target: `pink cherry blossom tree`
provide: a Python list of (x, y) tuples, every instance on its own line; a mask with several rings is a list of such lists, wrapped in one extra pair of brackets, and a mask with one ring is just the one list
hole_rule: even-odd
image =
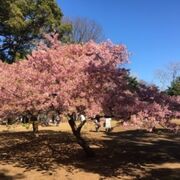
[(69, 115), (69, 123), (78, 142), (89, 156), (93, 154), (86, 141), (82, 138), (80, 133), (85, 121), (76, 126), (72, 113), (83, 109), (88, 117), (92, 117), (97, 114), (102, 114), (119, 118), (123, 118), (126, 123), (129, 119), (129, 125), (133, 124), (139, 127), (151, 130), (158, 124), (177, 130), (177, 126), (173, 125), (169, 123), (172, 117), (178, 116), (178, 112), (179, 97), (173, 98), (159, 92), (157, 88), (153, 86), (148, 86), (140, 83), (136, 89), (132, 89), (128, 82), (129, 71), (121, 66), (128, 61), (128, 53), (125, 45), (115, 45), (110, 42), (106, 42), (98, 44), (92, 41), (82, 44), (62, 44), (57, 39), (57, 35), (51, 36), (47, 36), (48, 45), (40, 44), (38, 48), (32, 54), (28, 56), (26, 60), (9, 65), (0, 63), (0, 71), (1, 75), (0, 80), (0, 118), (18, 116), (24, 114), (30, 115), (33, 121), (34, 132), (37, 132), (37, 115), (43, 112), (47, 112), (52, 109), (59, 113)]

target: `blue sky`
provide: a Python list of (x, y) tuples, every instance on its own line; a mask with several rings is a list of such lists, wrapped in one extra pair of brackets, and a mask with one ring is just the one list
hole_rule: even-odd
[(129, 66), (133, 74), (136, 74), (139, 78), (151, 83), (158, 83), (155, 79), (155, 71), (158, 69), (163, 69), (168, 63), (180, 61), (180, 0), (57, 0), (58, 3), (64, 15), (70, 17), (86, 17), (95, 20), (103, 27), (104, 33), (107, 39), (111, 39), (112, 42), (117, 43), (122, 43), (126, 45), (128, 49), (132, 54), (130, 58), (131, 62)]

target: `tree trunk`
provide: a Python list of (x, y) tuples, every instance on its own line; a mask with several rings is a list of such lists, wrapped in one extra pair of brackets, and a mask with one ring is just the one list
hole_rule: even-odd
[(81, 137), (81, 132), (80, 134), (82, 126), (85, 124), (85, 121), (83, 122), (77, 127), (74, 121), (74, 119), (73, 121), (72, 119), (68, 121), (69, 124), (71, 128), (73, 133), (77, 140), (77, 143), (81, 146), (88, 157), (92, 157), (94, 156), (94, 152), (89, 146), (87, 142)]
[(40, 136), (38, 134), (38, 121), (36, 116), (32, 116), (32, 120), (31, 118), (32, 122), (33, 132), (36, 137)]

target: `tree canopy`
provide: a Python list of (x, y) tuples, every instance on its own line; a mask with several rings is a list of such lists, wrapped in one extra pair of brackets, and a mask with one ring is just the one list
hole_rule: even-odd
[(37, 51), (33, 51), (32, 55), (29, 55), (27, 60), (15, 63), (11, 65), (0, 63), (0, 70), (1, 75), (0, 82), (0, 117), (16, 116), (29, 113), (36, 115), (42, 112), (46, 112), (50, 109), (54, 109), (61, 113), (65, 113), (76, 111), (79, 107), (83, 107), (88, 117), (92, 117), (97, 114), (103, 114), (117, 118), (121, 118), (125, 121), (135, 124), (139, 127), (144, 127), (150, 130), (157, 124), (162, 124), (170, 128), (169, 121), (172, 117), (179, 117), (178, 105), (180, 101), (179, 97), (171, 97), (161, 92), (154, 86), (148, 86), (144, 84), (132, 85), (129, 80), (129, 71), (119, 66), (128, 62), (128, 52), (124, 45), (115, 45), (109, 42), (105, 42), (98, 44), (92, 41), (84, 44), (63, 44), (58, 41), (57, 37), (47, 37), (52, 46), (41, 45), (39, 46)]
[(42, 38), (42, 33), (56, 32), (62, 36), (60, 37), (61, 41), (68, 41), (69, 35), (71, 31), (71, 25), (61, 23), (61, 19), (63, 15), (60, 9), (54, 0), (0, 0), (0, 55), (0, 59), (7, 62), (11, 63), (18, 59), (23, 58), (30, 52), (31, 52), (35, 45), (38, 40)]

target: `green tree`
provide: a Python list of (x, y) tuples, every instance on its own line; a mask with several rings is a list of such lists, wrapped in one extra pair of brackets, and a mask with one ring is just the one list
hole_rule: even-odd
[(128, 84), (131, 90), (133, 91), (137, 89), (140, 83), (138, 82), (137, 78), (130, 75), (127, 77), (128, 83)]
[(180, 76), (178, 76), (173, 82), (172, 80), (171, 86), (167, 89), (167, 93), (170, 95), (175, 95), (176, 96), (180, 95)]
[(63, 42), (67, 42), (71, 31), (71, 25), (67, 24), (62, 24), (61, 19), (63, 15), (60, 9), (56, 4), (55, 0), (0, 0), (0, 55), (0, 59), (9, 63), (11, 63), (17, 60), (25, 57), (35, 46), (37, 42), (43, 37), (43, 33), (55, 32), (60, 34), (60, 38)]

